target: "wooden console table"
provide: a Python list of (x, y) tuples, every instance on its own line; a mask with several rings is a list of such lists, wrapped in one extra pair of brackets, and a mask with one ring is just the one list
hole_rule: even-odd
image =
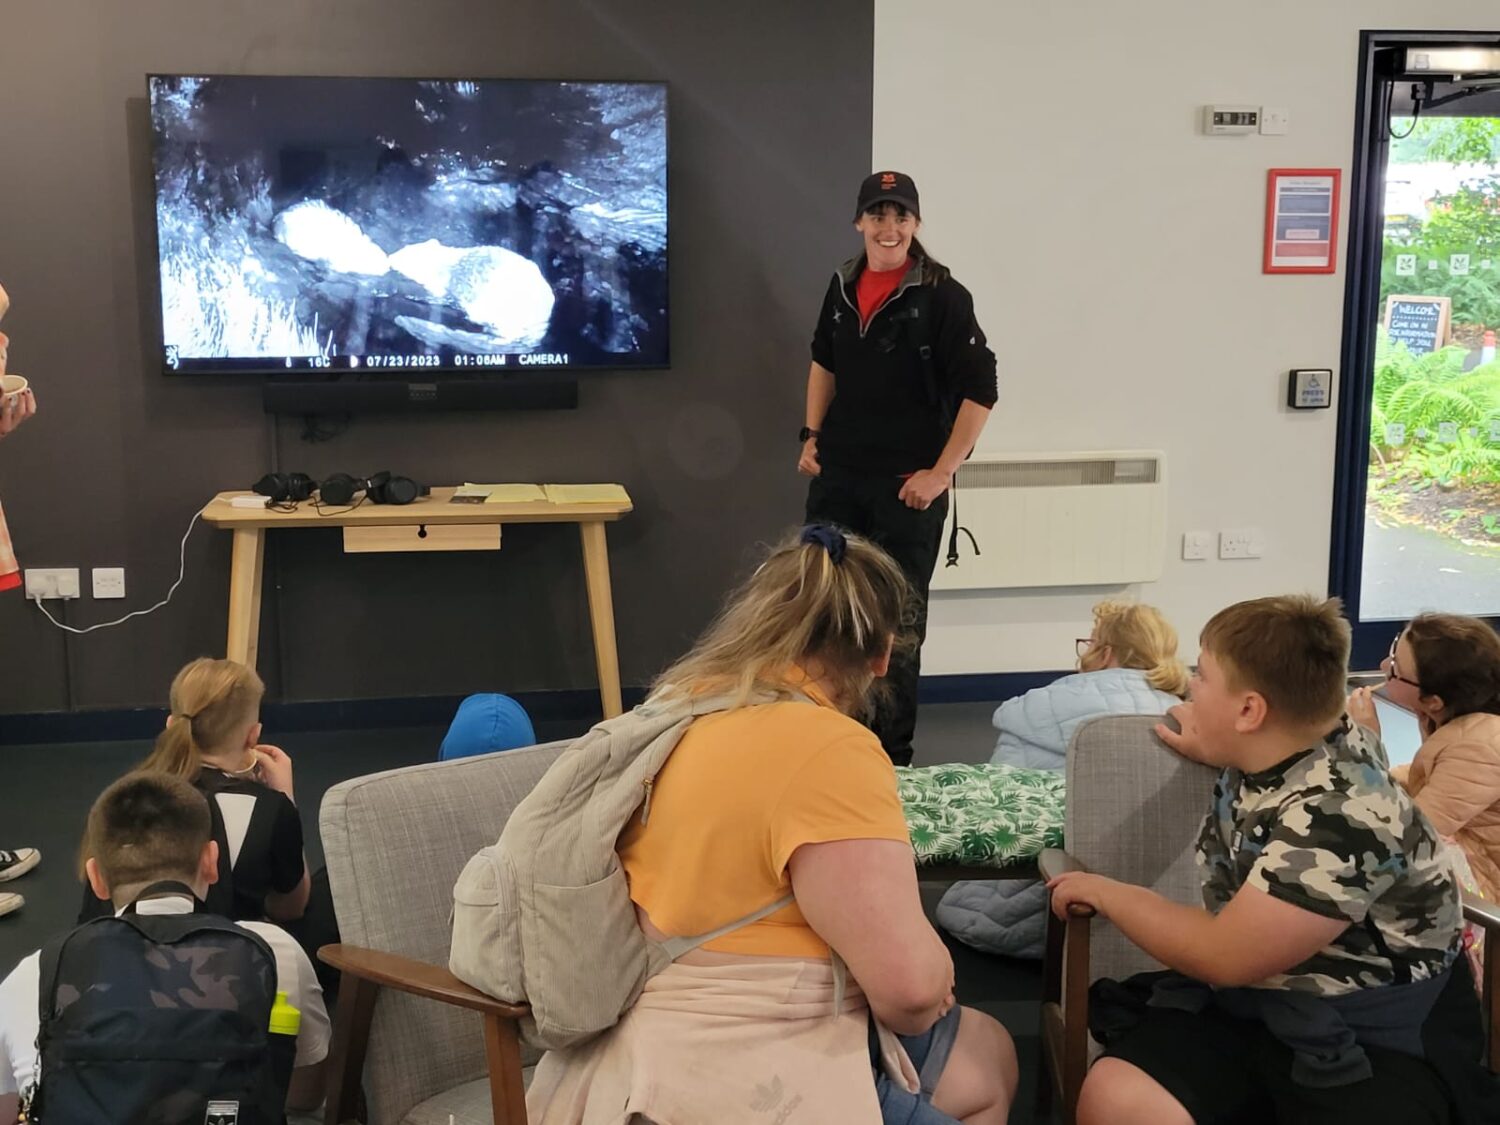
[(365, 502), (351, 508), (323, 508), (321, 514), (311, 502), (300, 503), (294, 512), (232, 506), (233, 497), (254, 495), (243, 491), (219, 493), (203, 510), (203, 519), (233, 534), (227, 642), (227, 657), (255, 667), (258, 651), (265, 532), (270, 529), (344, 528), (345, 551), (430, 551), (499, 549), (502, 525), (510, 523), (575, 523), (579, 526), (592, 631), (604, 716), (614, 717), (623, 711), (605, 531), (605, 523), (617, 520), (633, 509), (630, 500), (559, 504), (549, 501), (513, 503), (451, 504), (452, 487), (434, 488), (431, 495), (404, 507)]

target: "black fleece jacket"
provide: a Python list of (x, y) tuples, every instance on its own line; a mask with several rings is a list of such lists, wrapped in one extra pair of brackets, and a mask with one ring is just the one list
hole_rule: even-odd
[[(996, 361), (975, 318), (971, 294), (950, 276), (934, 285), (922, 285), (924, 261), (916, 258), (891, 297), (873, 315), (862, 331), (856, 295), (856, 281), (865, 264), (863, 254), (840, 267), (831, 280), (812, 341), (812, 359), (835, 375), (835, 396), (821, 426), (817, 447), (821, 465), (867, 474), (901, 475), (932, 467), (943, 450), (962, 400), (992, 408), (997, 399)], [(930, 348), (930, 361), (922, 358), (922, 347)]]

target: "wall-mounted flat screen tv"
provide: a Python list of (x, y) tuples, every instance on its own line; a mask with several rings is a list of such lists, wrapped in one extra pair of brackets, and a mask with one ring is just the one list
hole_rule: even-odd
[(658, 367), (668, 365), (667, 91), (664, 83), (161, 75), (148, 79), (154, 155), (163, 368), (178, 373), (503, 373), (517, 370)]

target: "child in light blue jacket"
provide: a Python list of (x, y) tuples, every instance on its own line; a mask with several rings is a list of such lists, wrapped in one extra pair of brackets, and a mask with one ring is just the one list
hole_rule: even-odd
[[(1177, 657), (1178, 634), (1155, 607), (1107, 601), (1094, 606), (1091, 636), (1077, 641), (1079, 671), (999, 705), (992, 720), (1000, 735), (990, 762), (994, 764), (1061, 771), (1065, 766), (1067, 748), (1076, 728), (1086, 720), (1107, 715), (1159, 715), (1183, 700), (1189, 679), (1187, 669)], [(1041, 882), (1005, 880), (959, 882), (949, 889), (937, 908), (938, 923), (965, 943), (987, 952), (1038, 959), (1043, 955), (1047, 897)]]

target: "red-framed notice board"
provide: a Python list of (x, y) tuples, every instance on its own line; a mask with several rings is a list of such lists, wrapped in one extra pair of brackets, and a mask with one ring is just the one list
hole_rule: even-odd
[(1268, 170), (1263, 272), (1270, 274), (1329, 274), (1335, 271), (1341, 176), (1341, 169), (1282, 169)]

